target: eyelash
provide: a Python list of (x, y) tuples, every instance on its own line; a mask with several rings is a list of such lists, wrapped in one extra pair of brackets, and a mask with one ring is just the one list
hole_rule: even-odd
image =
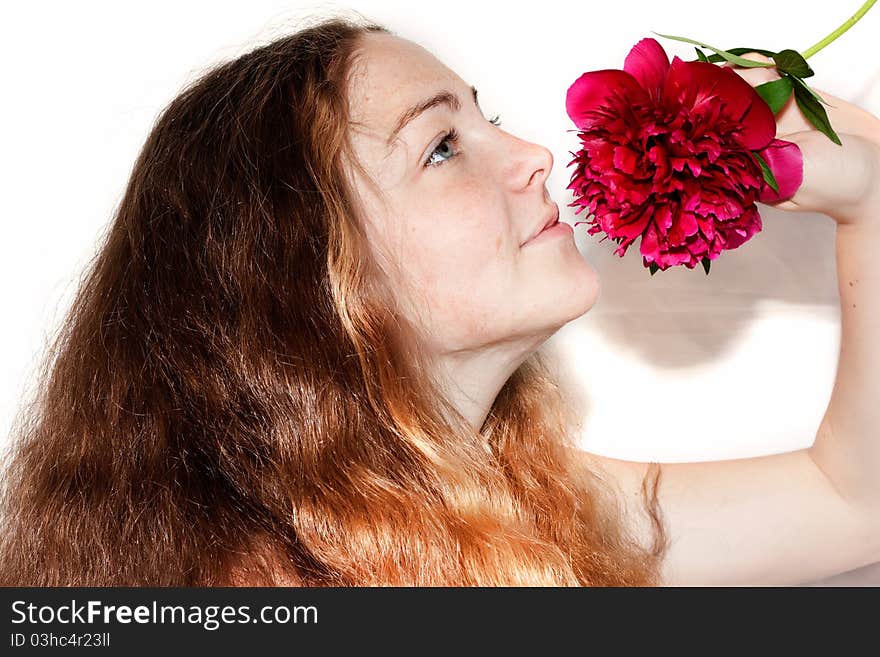
[[(441, 160), (439, 163), (431, 164), (431, 159), (443, 143), (448, 142), (454, 145), (458, 143), (459, 136), (460, 136), (456, 129), (453, 128), (445, 134), (434, 150), (432, 151), (424, 165), (425, 168), (430, 168), (435, 167), (454, 158), (458, 155), (457, 151), (445, 160)], [(500, 115), (496, 115), (492, 119), (488, 119), (490, 123), (496, 126), (500, 126), (501, 124)]]

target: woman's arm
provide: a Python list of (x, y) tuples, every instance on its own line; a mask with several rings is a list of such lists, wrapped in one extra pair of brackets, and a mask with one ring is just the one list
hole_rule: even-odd
[[(776, 205), (784, 210), (821, 211), (837, 221), (836, 253), (841, 312), (841, 342), (837, 374), (830, 402), (810, 448), (768, 456), (712, 462), (662, 464), (658, 498), (670, 541), (663, 566), (662, 581), (670, 585), (735, 585), (800, 584), (880, 561), (880, 259), (876, 255), (880, 249), (880, 121), (869, 113), (820, 91), (835, 107), (828, 113), (844, 144), (838, 147), (809, 127), (792, 103), (779, 117), (780, 138), (798, 142), (804, 156), (804, 183), (793, 199)], [(619, 486), (633, 514), (628, 518), (647, 547), (651, 539), (651, 522), (641, 510), (641, 484), (648, 464), (614, 459), (583, 453), (595, 469), (606, 471)], [(755, 76), (774, 75), (766, 69), (748, 69), (739, 73), (755, 85), (767, 80)]]
[[(666, 585), (760, 585), (804, 583), (880, 561), (880, 260), (875, 255), (880, 247), (880, 232), (866, 227), (839, 224), (836, 245), (842, 324), (839, 362), (833, 394), (811, 448), (768, 456), (712, 462), (662, 464), (658, 498), (670, 541), (661, 578)], [(584, 454), (594, 467), (605, 471), (619, 484), (633, 514), (628, 519), (646, 546), (650, 544), (651, 521), (640, 510), (641, 483), (648, 464)], [(880, 226), (880, 205), (869, 223)]]
[[(769, 456), (709, 462), (662, 464), (657, 496), (670, 541), (661, 579), (667, 585), (759, 585), (804, 583), (880, 561), (880, 303), (880, 259), (874, 256), (880, 247), (880, 230), (867, 227), (880, 225), (880, 203), (865, 225), (837, 225), (837, 254), (842, 326), (840, 356), (834, 388), (827, 410), (811, 448)], [(641, 510), (641, 483), (649, 464), (619, 460), (583, 453), (594, 469), (607, 472), (620, 487), (630, 510), (629, 523), (647, 546), (651, 541), (651, 522)]]
[[(842, 147), (834, 147), (809, 124), (791, 98), (777, 117), (777, 135), (798, 142), (804, 156), (804, 179), (798, 193), (790, 200), (777, 205), (782, 209), (824, 212), (836, 221), (836, 257), (841, 318), (841, 341), (836, 380), (830, 401), (810, 453), (814, 461), (833, 483), (841, 495), (857, 504), (880, 507), (880, 332), (880, 265), (875, 257), (880, 245), (880, 119), (859, 107), (825, 92), (816, 90), (828, 103), (827, 112), (832, 123), (841, 134)], [(779, 77), (774, 68), (748, 69), (734, 67), (734, 71), (754, 86)], [(768, 57), (750, 52), (747, 57), (769, 62)]]
[[(866, 199), (865, 203), (837, 216), (836, 254), (840, 293), (842, 331), (839, 362), (832, 396), (811, 448), (776, 455), (711, 462), (662, 464), (658, 498), (670, 540), (661, 578), (668, 585), (747, 585), (803, 583), (880, 561), (880, 334), (880, 232), (880, 200)], [(642, 480), (648, 464), (618, 460), (584, 453), (595, 468), (606, 471), (620, 486), (629, 506), (635, 509), (639, 504)], [(649, 546), (651, 526), (648, 517), (638, 512), (629, 518), (635, 531)], [(855, 143), (850, 135), (840, 134), (846, 146)], [(874, 185), (880, 190), (880, 172)]]
[(866, 507), (880, 524), (880, 259), (876, 256), (880, 248), (880, 203), (870, 221), (860, 224), (842, 224), (837, 227), (836, 243), (838, 282), (841, 311), (841, 339), (837, 373), (831, 398), (822, 422), (822, 428), (810, 450), (813, 459), (842, 495), (853, 503)]
[[(840, 494), (831, 479), (816, 465), (808, 448), (782, 454), (721, 461), (661, 464), (661, 478), (656, 491), (669, 542), (662, 565), (661, 584), (673, 586), (730, 585), (797, 585), (880, 561), (880, 531), (876, 512), (867, 507), (853, 504)], [(594, 471), (607, 473), (611, 483), (619, 487), (628, 510), (627, 524), (648, 548), (652, 543), (652, 523), (642, 508), (641, 484), (649, 464), (622, 460), (581, 452)]]

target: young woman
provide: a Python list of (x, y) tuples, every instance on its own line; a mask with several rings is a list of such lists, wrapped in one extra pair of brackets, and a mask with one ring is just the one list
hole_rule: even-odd
[[(880, 560), (880, 414), (875, 403), (880, 385), (880, 267), (873, 255), (880, 242), (880, 120), (837, 98), (830, 113), (843, 147), (812, 130), (794, 106), (780, 114), (778, 135), (799, 143), (805, 158), (804, 185), (780, 208), (826, 212), (838, 222), (837, 248), (843, 318), (843, 346), (833, 399), (812, 448), (774, 456), (709, 463), (663, 464), (619, 461), (577, 451), (571, 438), (575, 415), (539, 348), (561, 326), (590, 310), (600, 285), (564, 225), (532, 238), (558, 212), (544, 185), (554, 161), (549, 150), (507, 133), (482, 114), (473, 88), (421, 47), (377, 26), (333, 17), (216, 67), (182, 93), (163, 111), (138, 158), (118, 213), (45, 365), (40, 395), (21, 417), (13, 450), (6, 464), (0, 540), (0, 585), (602, 585), (799, 583)], [(755, 84), (772, 71), (736, 70)]]

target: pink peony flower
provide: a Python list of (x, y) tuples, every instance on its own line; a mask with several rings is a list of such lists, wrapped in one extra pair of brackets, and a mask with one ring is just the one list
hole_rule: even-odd
[[(774, 202), (790, 198), (802, 183), (802, 156), (796, 144), (775, 138), (777, 124), (769, 106), (751, 86), (730, 68), (700, 61), (686, 62), (675, 56), (670, 64), (663, 48), (652, 37), (639, 40), (626, 57), (623, 70), (608, 69), (584, 73), (567, 90), (566, 111), (577, 127), (583, 146), (567, 166), (578, 163), (569, 185), (577, 199), (568, 206), (580, 206), (575, 215), (585, 209), (594, 215), (588, 222), (590, 235), (602, 231), (619, 244), (614, 253), (621, 256), (638, 236), (644, 266), (663, 270), (680, 263), (691, 269), (704, 259), (713, 260), (725, 249), (735, 249), (763, 228), (755, 201)], [(779, 188), (778, 194), (765, 182), (762, 170), (751, 151), (762, 157), (773, 173)]]

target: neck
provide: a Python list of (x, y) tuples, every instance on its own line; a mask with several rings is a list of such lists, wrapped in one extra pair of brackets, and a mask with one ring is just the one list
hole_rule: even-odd
[(468, 422), (475, 431), (480, 431), (499, 392), (509, 378), (523, 362), (547, 337), (542, 337), (525, 343), (521, 342), (488, 345), (475, 350), (464, 350), (444, 353), (438, 360), (439, 379), (446, 397)]

